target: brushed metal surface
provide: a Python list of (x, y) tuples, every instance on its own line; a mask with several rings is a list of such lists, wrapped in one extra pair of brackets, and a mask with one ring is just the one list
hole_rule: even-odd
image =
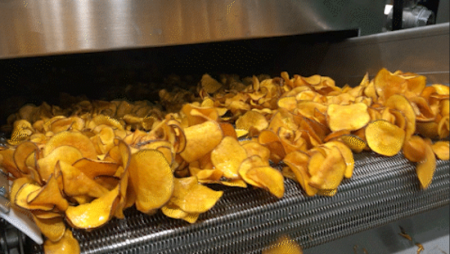
[(94, 1), (80, 0), (48, 0), (44, 1), (30, 0), (21, 1), (9, 0), (0, 0), (0, 58), (8, 58), (69, 53), (88, 52), (145, 47), (174, 45), (240, 39), (268, 37), (350, 29), (360, 29), (362, 35), (379, 32), (383, 24), (383, 10), (385, 1), (381, 0), (372, 1), (368, 0), (298, 0), (236, 0), (218, 1), (196, 0), (192, 1), (182, 0), (153, 0), (149, 1), (129, 0), (98, 0)]
[(318, 73), (331, 76), (340, 84), (358, 85), (366, 71), (372, 77), (382, 68), (384, 67), (393, 72), (399, 70), (418, 73), (426, 76), (428, 84), (438, 83), (449, 84), (449, 64), (450, 60), (449, 51), (449, 23), (445, 23), (426, 27), (407, 29), (403, 30), (348, 39), (342, 42), (330, 45), (318, 69)]

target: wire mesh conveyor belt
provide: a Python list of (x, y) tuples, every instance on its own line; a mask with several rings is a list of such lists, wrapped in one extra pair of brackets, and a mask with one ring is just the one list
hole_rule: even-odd
[[(352, 178), (343, 181), (335, 197), (306, 197), (298, 184), (289, 179), (285, 180), (286, 194), (281, 200), (271, 197), (267, 192), (256, 189), (236, 189), (227, 188), (224, 195), (214, 208), (200, 217), (198, 222), (193, 224), (168, 218), (159, 213), (150, 217), (131, 208), (125, 212), (126, 218), (122, 220), (114, 219), (102, 228), (87, 232), (83, 230), (74, 230), (74, 235), (79, 241), (82, 253), (240, 253), (258, 253), (281, 235), (286, 234), (295, 239), (304, 248), (308, 248), (428, 210), (449, 204), (450, 175), (448, 162), (437, 160), (437, 167), (432, 183), (427, 190), (420, 190), (419, 183), (415, 171), (415, 165), (406, 160), (401, 154), (391, 157), (384, 157), (371, 153), (355, 154), (355, 170)], [(40, 246), (33, 246), (36, 254), (42, 251)], [(217, 185), (216, 189), (223, 188)]]

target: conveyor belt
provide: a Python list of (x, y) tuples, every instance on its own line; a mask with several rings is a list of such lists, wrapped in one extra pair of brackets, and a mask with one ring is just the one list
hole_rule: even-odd
[[(393, 157), (383, 157), (373, 153), (355, 154), (355, 170), (352, 178), (344, 180), (334, 197), (306, 197), (298, 184), (289, 179), (285, 180), (286, 192), (283, 199), (278, 200), (264, 191), (256, 189), (236, 189), (215, 186), (214, 189), (226, 189), (223, 197), (210, 212), (201, 215), (197, 223), (193, 224), (168, 218), (159, 213), (152, 216), (144, 215), (133, 208), (126, 211), (124, 220), (114, 219), (102, 228), (88, 232), (81, 230), (74, 230), (74, 236), (79, 240), (82, 253), (254, 253), (258, 253), (281, 235), (286, 234), (295, 239), (304, 248), (308, 248), (422, 212), (446, 205), (450, 203), (450, 183), (449, 162), (438, 160), (437, 167), (432, 183), (427, 190), (420, 190), (414, 164), (409, 162), (400, 154)], [(34, 246), (35, 254), (41, 251), (41, 246)]]

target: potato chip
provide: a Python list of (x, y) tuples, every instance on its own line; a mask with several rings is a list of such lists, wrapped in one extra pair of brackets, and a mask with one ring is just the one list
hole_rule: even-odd
[(344, 143), (337, 141), (332, 141), (324, 144), (325, 146), (330, 148), (334, 146), (338, 148), (345, 161), (346, 167), (344, 175), (345, 178), (351, 178), (352, 174), (353, 174), (354, 164), (354, 160), (352, 152)]
[(280, 98), (277, 103), (279, 108), (283, 108), (291, 112), (296, 108), (297, 108), (297, 102), (296, 97), (292, 96), (288, 96), (286, 97)]
[(421, 137), (417, 136), (413, 136), (409, 139), (405, 141), (404, 145), (402, 150), (405, 157), (409, 160), (413, 162), (418, 162), (422, 161), (426, 159), (426, 148), (427, 144), (425, 142)]
[(64, 223), (64, 219), (61, 217), (57, 217), (49, 219), (45, 219), (37, 218), (36, 216), (32, 216), (34, 221), (41, 231), (43, 235), (47, 237), (50, 241), (56, 242), (60, 241), (63, 237), (66, 229), (66, 227)]
[(80, 228), (89, 229), (97, 228), (105, 224), (112, 216), (118, 203), (119, 199), (119, 185), (111, 191), (109, 191), (104, 195), (96, 199), (89, 203), (79, 205), (75, 207), (70, 205), (66, 212), (66, 218), (70, 225), (76, 228)]
[(339, 149), (334, 145), (330, 150), (320, 166), (316, 164), (311, 163), (313, 156), (311, 158), (308, 167), (311, 177), (309, 184), (313, 187), (319, 189), (331, 190), (337, 188), (342, 180), (347, 167)]
[(260, 157), (265, 161), (268, 161), (270, 157), (270, 150), (266, 147), (254, 141), (249, 141), (251, 142), (248, 142), (240, 145), (246, 150), (248, 158), (254, 155), (258, 155)]
[(11, 173), (15, 178), (21, 178), (23, 175), (17, 168), (14, 161), (14, 154), (15, 150), (13, 149), (3, 149), (5, 150), (0, 150), (0, 163), (2, 167), (3, 168), (7, 170), (7, 172)]
[(419, 162), (416, 168), (416, 172), (422, 189), (426, 189), (431, 184), (432, 180), (436, 167), (436, 159), (433, 151), (430, 145), (426, 145), (425, 148), (425, 160)]
[(384, 120), (377, 120), (368, 124), (365, 131), (368, 146), (375, 152), (387, 156), (394, 156), (399, 152), (403, 145), (405, 138), (405, 131), (394, 125)]
[(268, 127), (268, 123), (265, 117), (261, 114), (255, 111), (247, 111), (243, 116), (239, 117), (236, 121), (236, 128), (239, 129), (249, 130), (251, 126), (259, 131), (262, 131)]
[(241, 178), (247, 183), (252, 185), (256, 187), (263, 188), (264, 186), (259, 183), (248, 177), (247, 176), (248, 171), (252, 169), (253, 168), (258, 167), (269, 166), (269, 162), (265, 160), (264, 160), (258, 155), (252, 155), (243, 161), (239, 167), (239, 171), (238, 171)]
[(43, 181), (47, 181), (47, 180), (54, 171), (54, 169), (58, 161), (63, 161), (69, 163), (67, 164), (72, 164), (83, 157), (82, 153), (76, 148), (71, 146), (60, 146), (55, 149), (49, 154), (44, 158), (39, 159), (37, 162), (38, 166), (38, 170)]
[(93, 179), (98, 176), (103, 175), (108, 175), (110, 176), (114, 175), (116, 171), (119, 166), (117, 163), (104, 161), (94, 160), (86, 158), (81, 158), (73, 163), (72, 166), (78, 169), (91, 179)]
[(91, 159), (97, 159), (97, 154), (95, 148), (90, 139), (81, 133), (75, 132), (64, 131), (57, 134), (52, 137), (47, 143), (43, 151), (44, 157), (48, 156), (52, 151), (61, 146), (71, 146), (76, 148), (82, 153), (83, 157)]
[(173, 195), (170, 199), (170, 203), (171, 203), (177, 206), (182, 210), (188, 213), (203, 213), (207, 211), (213, 207), (223, 194), (223, 191), (215, 191), (203, 185), (199, 184), (196, 177), (187, 177), (185, 178), (174, 178), (174, 184)]
[(63, 197), (60, 189), (59, 188), (58, 183), (56, 179), (52, 174), (48, 180), (46, 185), (41, 188), (40, 189), (30, 193), (27, 197), (26, 201), (33, 206), (40, 206), (38, 205), (47, 206), (55, 206), (60, 211), (64, 211), (68, 208), (68, 204), (67, 200)]
[(449, 141), (438, 141), (432, 145), (432, 149), (433, 151), (439, 159), (444, 160), (449, 160), (449, 153), (450, 149), (449, 145)]
[(396, 94), (392, 96), (385, 102), (385, 106), (389, 107), (390, 108), (398, 110), (403, 113), (407, 121), (406, 122), (405, 137), (407, 138), (411, 137), (414, 133), (415, 132), (416, 120), (416, 116), (414, 111), (409, 101), (402, 95), (400, 95)]
[(188, 162), (191, 162), (197, 160), (214, 149), (217, 145), (221, 142), (223, 135), (222, 131), (217, 123), (213, 121), (208, 121), (201, 124), (195, 125), (184, 129), (185, 134), (187, 143), (186, 142), (186, 147), (183, 152), (180, 153), (181, 157)]
[(218, 91), (222, 86), (223, 85), (209, 75), (208, 74), (204, 74), (200, 82), (202, 87), (207, 93), (212, 94)]
[(279, 171), (268, 166), (261, 166), (259, 167), (250, 168), (245, 174), (246, 178), (250, 179), (258, 184), (264, 189), (268, 190), (271, 194), (280, 199), (284, 196), (284, 179), (282, 175)]
[(29, 210), (38, 210), (49, 211), (53, 210), (54, 206), (53, 204), (39, 204), (33, 205), (35, 204), (30, 204), (27, 202), (27, 198), (30, 193), (40, 190), (41, 188), (40, 186), (30, 183), (24, 183), (17, 192), (15, 198), (15, 204), (19, 207)]
[(407, 89), (408, 89), (408, 85), (404, 78), (394, 73), (389, 72), (387, 69), (383, 68), (377, 74), (374, 79), (374, 84), (378, 97), (379, 95), (379, 100), (384, 101), (388, 100), (392, 95), (397, 94), (404, 94)]
[(148, 213), (163, 206), (171, 198), (174, 188), (174, 178), (169, 164), (162, 153), (156, 150), (143, 149), (131, 156), (129, 168), (128, 167), (132, 187), (136, 194), (136, 208), (143, 213)]
[(108, 193), (108, 190), (94, 181), (94, 180), (87, 176), (78, 169), (63, 161), (59, 161), (56, 165), (56, 168), (60, 170), (62, 175), (63, 185), (63, 190), (66, 195), (70, 196), (74, 196), (87, 195), (94, 198), (101, 197)]
[(243, 160), (247, 159), (247, 154), (245, 149), (241, 146), (237, 140), (228, 136), (223, 138), (219, 145), (211, 152), (211, 160), (216, 168), (222, 171), (224, 176), (229, 179), (238, 179), (239, 177), (238, 173), (239, 167)]
[(308, 196), (314, 196), (319, 190), (309, 185), (310, 180), (311, 176), (308, 172), (308, 163), (310, 158), (307, 154), (300, 152), (294, 151), (294, 152), (287, 154), (283, 161), (287, 164), (295, 175), (297, 180), (300, 184), (303, 189)]
[(332, 132), (343, 130), (349, 130), (351, 131), (359, 129), (365, 126), (370, 120), (370, 116), (367, 110), (367, 106), (362, 103), (357, 103), (350, 105), (339, 105), (333, 104), (329, 105), (327, 110), (328, 120), (328, 124)]
[[(18, 169), (24, 174), (29, 174), (30, 172), (26, 164), (26, 159), (33, 153), (38, 154), (39, 149), (38, 148), (34, 143), (30, 142), (23, 142), (19, 145), (18, 145), (13, 155), (13, 158), (17, 168)], [(38, 156), (35, 160), (39, 158)]]

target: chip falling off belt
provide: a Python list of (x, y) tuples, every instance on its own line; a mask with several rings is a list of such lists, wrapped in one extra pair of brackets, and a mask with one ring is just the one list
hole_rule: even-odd
[[(330, 77), (317, 75), (306, 77), (281, 72), (281, 77), (255, 76), (241, 80), (219, 82), (205, 73), (198, 86), (198, 96), (183, 102), (181, 110), (160, 106), (169, 105), (172, 94), (177, 100), (181, 97), (161, 89), (159, 107), (145, 101), (81, 101), (64, 109), (44, 103), (40, 106), (27, 105), (10, 117), (12, 132), (7, 146), (0, 148), (0, 169), (9, 174), (13, 183), (10, 195), (12, 209), (28, 210), (46, 238), (44, 249), (47, 253), (76, 253), (80, 251), (77, 240), (72, 236), (71, 228), (90, 230), (104, 225), (113, 218), (124, 219), (124, 210), (133, 206), (141, 212), (151, 215), (159, 210), (168, 217), (194, 223), (220, 200), (227, 188), (258, 188), (280, 199), (284, 197), (284, 177), (298, 181), (306, 196), (335, 196), (342, 179), (352, 177), (355, 163), (353, 153), (372, 152), (385, 156), (393, 156), (401, 152), (407, 159), (416, 164), (418, 186), (425, 189), (431, 184), (437, 160), (449, 160), (449, 105), (449, 87), (437, 83), (427, 87), (425, 77), (413, 73), (393, 72), (383, 69), (370, 81), (367, 73), (358, 86), (338, 87)], [(211, 185), (229, 186), (222, 191), (212, 190)]]

